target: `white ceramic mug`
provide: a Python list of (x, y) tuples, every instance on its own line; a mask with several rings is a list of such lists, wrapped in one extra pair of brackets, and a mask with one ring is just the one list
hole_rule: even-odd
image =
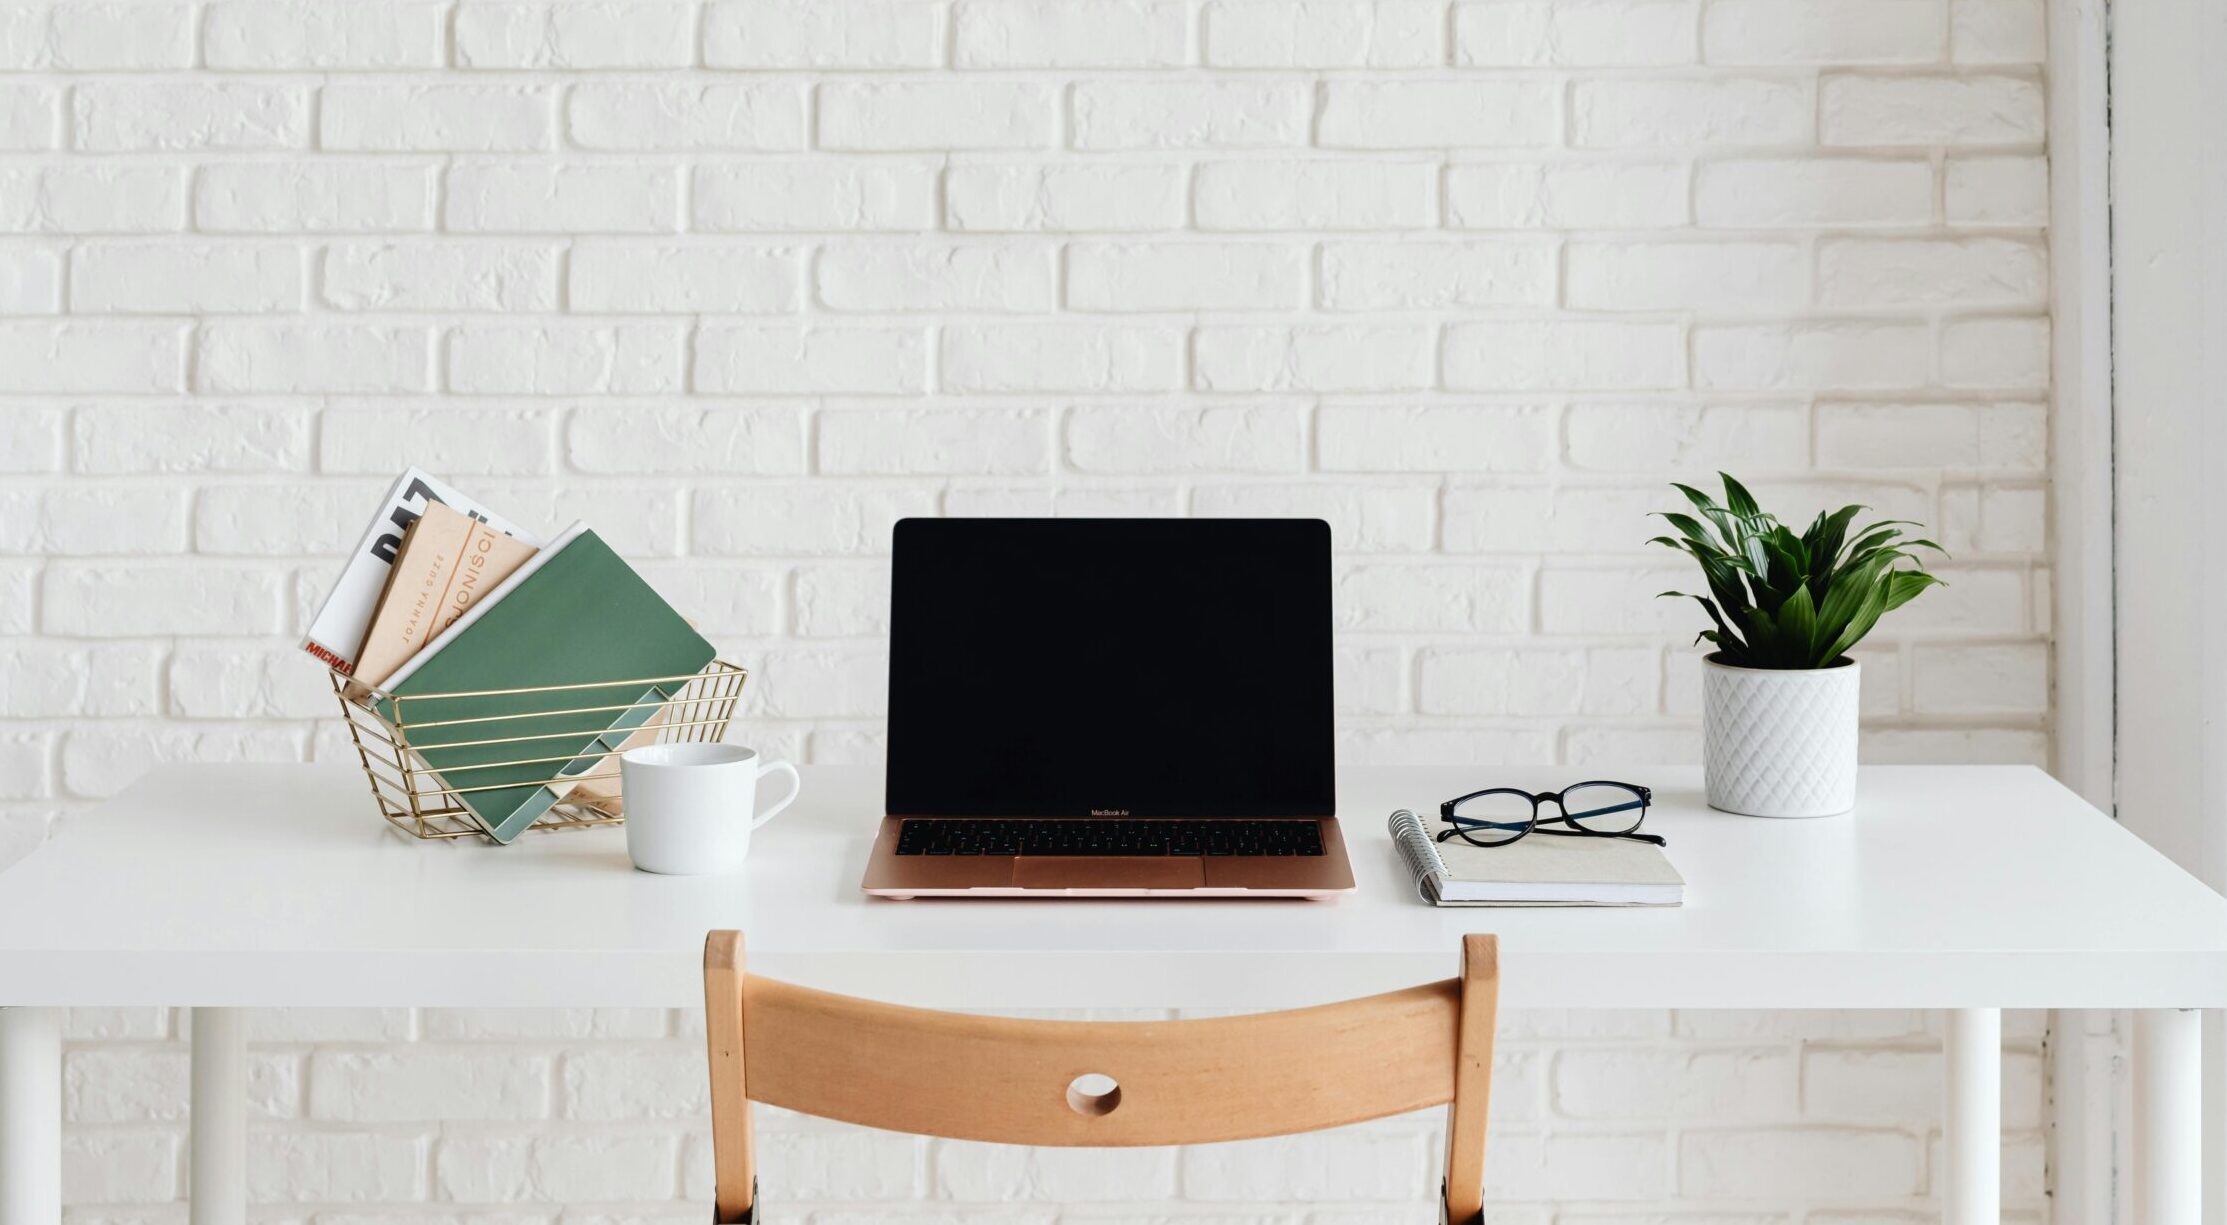
[[(717, 743), (675, 743), (640, 747), (620, 755), (627, 849), (635, 868), (648, 872), (673, 875), (719, 874), (738, 870), (747, 856), (753, 832), (796, 800), (802, 782), (794, 766), (785, 762), (764, 763), (755, 749)], [(756, 806), (756, 787), (761, 774), (787, 772), (793, 785), (788, 795), (761, 811)]]

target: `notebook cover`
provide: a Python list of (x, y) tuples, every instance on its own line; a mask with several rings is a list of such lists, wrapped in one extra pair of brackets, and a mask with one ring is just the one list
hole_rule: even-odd
[[(583, 530), (540, 554), (398, 673), (388, 689), (401, 698), (434, 693), (621, 682), (650, 677), (694, 675), (714, 658), (714, 648), (593, 532)], [(587, 774), (598, 760), (580, 755), (599, 743), (613, 747), (656, 712), (655, 701), (684, 682), (662, 686), (504, 694), (403, 704), (412, 748), (449, 788), (487, 788), (458, 794), (490, 836), (507, 844), (560, 799), (564, 788), (545, 785), (554, 774)], [(467, 742), (530, 735), (542, 738), (521, 743), (473, 744)], [(438, 727), (423, 724), (460, 719), (492, 720)], [(394, 718), (393, 699), (381, 699), (381, 712)], [(583, 706), (627, 708), (581, 712)], [(548, 759), (507, 765), (522, 757)]]
[(1447, 904), (1468, 901), (1544, 904), (1676, 904), (1685, 883), (1663, 850), (1647, 843), (1615, 838), (1559, 837), (1535, 833), (1506, 846), (1482, 848), (1452, 838), (1435, 846), (1447, 872), (1435, 891)]

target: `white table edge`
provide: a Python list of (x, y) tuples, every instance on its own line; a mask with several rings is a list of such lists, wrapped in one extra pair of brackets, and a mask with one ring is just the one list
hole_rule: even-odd
[[(2009, 954), (1979, 950), (1871, 953), (1896, 967), (1900, 995), (1882, 995), (1875, 985), (1841, 1003), (1827, 986), (1790, 998), (1785, 978), (1746, 994), (1717, 987), (1701, 995), (1680, 995), (1679, 971), (1650, 966), (1646, 954), (1556, 952), (1557, 959), (1582, 961), (1592, 981), (1617, 984), (1594, 998), (1566, 990), (1550, 999), (1526, 997), (1520, 945), (1505, 952), (1507, 1007), (1629, 1007), (1636, 993), (1661, 1008), (1903, 1007), (1947, 1010), (1943, 1225), (1982, 1225), (1998, 1219), (2001, 1007), (2139, 1008), (2134, 1186), (2142, 1225), (2198, 1225), (2201, 1198), (2200, 1009), (2227, 1007), (2227, 948), (2045, 954), (2096, 986), (2092, 991), (2036, 990), (2001, 968)], [(0, 951), (0, 1225), (50, 1225), (60, 1211), (61, 1007), (156, 1003), (194, 1007), (192, 1086), (192, 1225), (240, 1225), (245, 1213), (245, 1030), (239, 1008), (301, 1003), (286, 990), (208, 989), (206, 976), (179, 967), (162, 951), (65, 951)], [(1186, 956), (1183, 973), (1172, 978), (1150, 953), (1092, 952), (1085, 958), (1039, 950), (864, 950), (789, 954), (776, 947), (753, 951), (753, 970), (834, 989), (940, 1007), (1009, 1008), (1039, 1006), (1047, 994), (1075, 1007), (1130, 1005), (1148, 980), (1170, 1006), (1276, 1008), (1424, 982), (1453, 972), (1452, 946), (1443, 953), (1370, 949), (1255, 951)], [(701, 987), (695, 950), (534, 953), (403, 949), (351, 953), (351, 983), (318, 999), (328, 1005), (486, 1006), (694, 1005)], [(71, 985), (90, 963), (131, 989), (92, 994)], [(251, 953), (266, 979), (284, 980), (289, 956), (320, 960), (321, 953)], [(496, 958), (510, 971), (511, 984), (493, 1001), (483, 985)], [(521, 965), (544, 989), (522, 992), (516, 986)], [(1326, 955), (1341, 966), (1327, 990), (1320, 972)], [(1807, 953), (1790, 950), (1784, 957), (1791, 979)], [(1838, 956), (1842, 974), (1863, 966)], [(1492, 912), (1471, 912), (1485, 931)], [(1728, 953), (1752, 964), (1757, 952)]]
[[(324, 958), (316, 952), (252, 954), (267, 983), (211, 989), (208, 974), (175, 964), (161, 952), (65, 953), (38, 959), (0, 954), (0, 1007), (695, 1007), (701, 1004), (700, 962), (696, 951), (605, 954), (397, 950), (351, 955), (351, 981), (306, 1003), (286, 981)], [(1154, 1007), (1256, 1011), (1308, 1006), (1444, 978), (1454, 970), (1455, 953), (1270, 951), (1188, 954), (1178, 967), (1148, 952), (1092, 951), (1087, 957), (1033, 950), (790, 952), (753, 950), (753, 970), (825, 989), (919, 1006), (952, 1009), (1129, 1008), (1148, 998)], [(1579, 964), (1600, 987), (1538, 997), (1525, 988), (1521, 949), (1504, 952), (1503, 1008), (1658, 1009), (2227, 1009), (2227, 952), (2052, 954), (2053, 965), (2077, 969), (2099, 985), (2081, 992), (2030, 986), (1996, 953), (1877, 954), (1871, 959), (1897, 970), (1889, 985), (1874, 983), (1840, 997), (1830, 986), (1787, 987), (1801, 978), (1805, 952), (1724, 954), (1746, 966), (1784, 962), (1784, 975), (1728, 988), (1722, 978), (1699, 991), (1685, 981), (1685, 972), (1710, 958), (1689, 952), (1667, 968), (1643, 954), (1555, 952), (1558, 964)], [(89, 990), (71, 984), (90, 962), (116, 990)]]

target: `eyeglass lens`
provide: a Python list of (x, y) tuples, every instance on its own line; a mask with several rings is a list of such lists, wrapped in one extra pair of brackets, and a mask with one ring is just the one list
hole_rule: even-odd
[(1521, 837), (1531, 826), (1535, 805), (1529, 795), (1512, 791), (1494, 791), (1462, 800), (1452, 811), (1458, 835), (1471, 843), (1487, 846), (1501, 845)]
[(1612, 783), (1590, 783), (1565, 789), (1562, 795), (1562, 807), (1571, 825), (1589, 832), (1603, 834), (1629, 833), (1639, 827), (1646, 808), (1644, 797), (1632, 788)]

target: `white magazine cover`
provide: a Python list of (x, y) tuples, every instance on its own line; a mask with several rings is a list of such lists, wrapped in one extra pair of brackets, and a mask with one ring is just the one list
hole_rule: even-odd
[(352, 674), (360, 647), (390, 573), (405, 531), (422, 513), (428, 501), (437, 501), (538, 549), (542, 543), (539, 538), (498, 515), (432, 475), (412, 466), (398, 477), (313, 620), (302, 644), (304, 650), (343, 674)]

